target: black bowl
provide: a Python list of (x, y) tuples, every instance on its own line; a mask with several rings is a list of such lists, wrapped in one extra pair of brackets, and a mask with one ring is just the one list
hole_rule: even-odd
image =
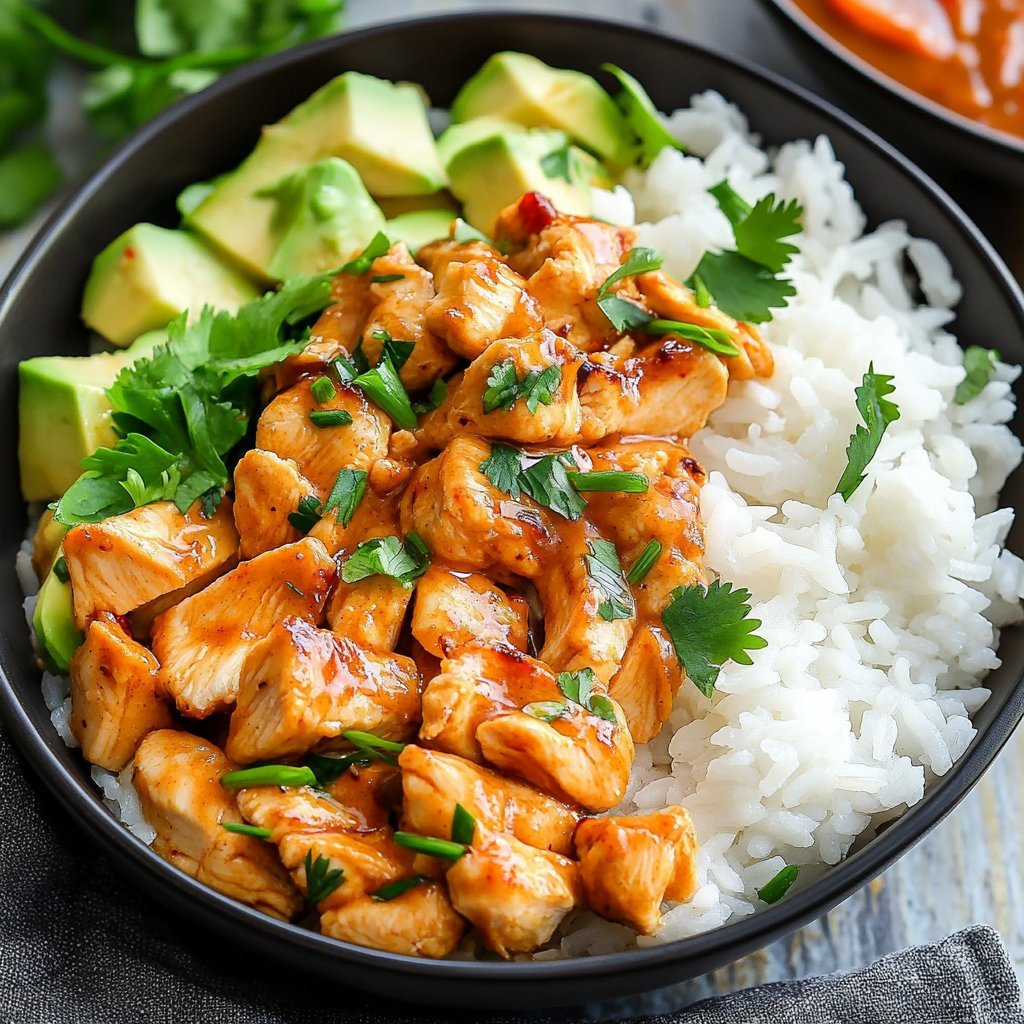
[[(27, 515), (16, 491), (16, 363), (27, 356), (84, 352), (87, 337), (78, 316), (81, 291), (91, 259), (113, 236), (140, 219), (174, 224), (174, 197), (181, 187), (234, 165), (251, 147), (262, 124), (276, 119), (332, 76), (348, 69), (422, 82), (437, 103), (448, 104), (462, 81), (496, 49), (530, 51), (550, 63), (594, 72), (609, 60), (641, 76), (661, 109), (679, 107), (695, 91), (713, 87), (740, 104), (768, 144), (827, 132), (858, 190), (870, 221), (904, 218), (913, 231), (937, 241), (950, 256), (966, 291), (957, 325), (964, 343), (998, 344), (1006, 359), (1024, 360), (1024, 308), (1020, 292), (984, 238), (936, 186), (890, 148), (841, 113), (774, 77), (704, 49), (617, 24), (554, 16), (485, 14), (440, 17), (375, 28), (315, 43), (247, 67), (162, 115), (122, 147), (47, 223), (7, 282), (0, 298), (0, 381), (3, 389), (0, 467), (9, 483), (0, 497), (0, 573), (7, 582), (0, 590), (0, 709), (15, 741), (68, 814), (134, 879), (157, 899), (241, 948), (254, 948), (299, 971), (311, 971), (351, 985), (422, 1002), (508, 1009), (574, 1004), (666, 985), (708, 972), (766, 944), (828, 910), (878, 874), (948, 813), (981, 776), (1024, 713), (1024, 635), (1008, 632), (1000, 649), (1005, 664), (989, 678), (995, 694), (975, 718), (980, 735), (951, 772), (930, 789), (924, 800), (820, 880), (760, 913), (715, 931), (657, 948), (565, 962), (495, 963), (423, 961), (344, 944), (263, 916), (190, 880), (129, 835), (106, 810), (81, 758), (57, 738), (43, 702), (12, 567)], [(1023, 485), (1019, 474), (1009, 484), (1004, 500), (1016, 505)]]
[(984, 175), (1018, 187), (1024, 184), (1024, 139), (989, 127), (953, 111), (917, 92), (884, 73), (840, 43), (791, 0), (762, 0), (764, 5), (786, 29), (802, 54), (826, 81), (841, 94), (849, 111), (930, 169), (942, 167)]

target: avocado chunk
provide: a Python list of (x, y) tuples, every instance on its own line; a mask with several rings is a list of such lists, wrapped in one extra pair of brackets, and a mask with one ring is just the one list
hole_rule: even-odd
[(110, 354), (102, 353), (84, 357), (54, 356), (30, 358), (19, 363), (19, 462), (22, 493), (26, 501), (47, 500), (61, 496), (81, 473), (80, 461), (102, 446), (113, 446), (117, 439), (111, 420), (111, 408), (106, 392), (121, 370), (167, 339), (164, 331), (152, 331), (140, 338), (127, 351)]
[[(264, 191), (288, 176), (333, 155), (351, 163), (373, 196), (429, 195), (444, 188), (446, 181), (427, 119), (424, 99), (417, 87), (407, 83), (394, 83), (349, 71), (326, 84), (282, 120), (264, 130), (255, 149), (237, 169), (215, 181), (213, 189), (188, 213), (185, 221), (253, 274), (265, 280), (277, 280), (270, 267), (279, 237), (272, 225), (277, 205)], [(186, 196), (186, 209), (192, 200)]]
[(386, 222), (385, 233), (391, 240), (404, 242), (413, 256), (424, 246), (431, 242), (448, 237), (450, 228), (456, 214), (449, 210), (434, 209), (404, 213)]
[(199, 312), (204, 305), (232, 311), (259, 296), (256, 288), (238, 272), (226, 264), (198, 238), (184, 231), (142, 223), (129, 229), (107, 246), (95, 259), (84, 292), (82, 314), (85, 323), (115, 345), (125, 346), (147, 331), (164, 326), (186, 309)]
[(33, 627), (44, 659), (52, 671), (62, 675), (68, 674), (71, 657), (84, 640), (84, 636), (74, 623), (71, 583), (60, 580), (52, 566), (41, 587), (33, 616)]
[(458, 150), (447, 165), (451, 191), (464, 205), (464, 218), (474, 227), (489, 235), (493, 235), (496, 217), (504, 207), (518, 200), (525, 192), (538, 191), (548, 197), (560, 212), (587, 216), (592, 212), (591, 184), (600, 165), (588, 154), (570, 144), (565, 134), (555, 130), (513, 128), (483, 138)]
[(610, 96), (592, 77), (577, 71), (555, 69), (531, 56), (510, 51), (493, 55), (462, 88), (451, 106), (451, 121), (456, 124), (483, 117), (499, 118), (527, 127), (548, 127), (564, 131), (583, 147), (599, 156), (614, 169), (624, 168), (631, 163), (635, 151), (634, 136), (625, 118)]
[(267, 268), (271, 276), (278, 279), (311, 274), (337, 267), (362, 248), (384, 227), (385, 217), (367, 192), (359, 175), (351, 164), (338, 158), (328, 158), (291, 175), (261, 192), (278, 204), (271, 221), (271, 229), (277, 239), (272, 257)]

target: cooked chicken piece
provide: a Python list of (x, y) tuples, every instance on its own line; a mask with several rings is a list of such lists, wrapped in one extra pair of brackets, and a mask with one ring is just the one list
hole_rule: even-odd
[[(559, 543), (535, 583), (544, 611), (545, 644), (537, 656), (557, 671), (575, 671), (590, 667), (606, 686), (620, 664), (635, 623), (634, 609), (624, 577), (619, 572), (621, 592), (613, 593), (614, 569), (601, 560), (604, 539), (585, 518), (561, 525)], [(613, 597), (616, 601), (613, 611), (611, 604)]]
[(634, 743), (647, 743), (656, 736), (671, 713), (673, 700), (681, 684), (683, 676), (671, 642), (662, 627), (651, 623), (639, 624), (631, 638), (620, 668), (610, 683), (609, 694), (620, 706), (626, 719)]
[(467, 262), (475, 259), (496, 258), (500, 255), (494, 248), (482, 240), (474, 240), (464, 243), (457, 242), (453, 240), (437, 240), (419, 249), (416, 255), (416, 261), (433, 275), (436, 283), (442, 281), (449, 264), (453, 262)]
[(581, 413), (581, 439), (584, 444), (592, 444), (619, 430), (624, 422), (637, 411), (640, 398), (639, 384), (642, 372), (642, 366), (635, 360), (618, 359), (610, 353), (594, 353), (578, 376)]
[(351, 584), (339, 579), (328, 606), (327, 617), (332, 630), (358, 644), (381, 650), (393, 650), (397, 645), (408, 607), (413, 595), (413, 589), (390, 577), (375, 575)]
[(558, 546), (558, 538), (551, 524), (553, 514), (539, 508), (528, 498), (516, 501), (494, 486), (479, 468), (491, 455), (491, 445), (470, 435), (459, 435), (434, 459), (417, 469), (403, 497), (401, 515), (403, 533), (419, 532), (436, 559), (457, 570), (489, 572), (494, 577), (512, 582), (518, 577), (535, 578), (541, 571), (545, 552)]
[(544, 791), (594, 812), (606, 811), (620, 802), (625, 792), (634, 755), (634, 747), (624, 715), (613, 700), (607, 703), (614, 711), (617, 720), (613, 723), (568, 700), (561, 715), (550, 722), (518, 710), (484, 720), (477, 729), (476, 736), (485, 760), (498, 769), (518, 775)]
[[(309, 390), (317, 378), (305, 378), (279, 395), (260, 414), (256, 430), (255, 446), (294, 461), (303, 475), (314, 485), (318, 497), (323, 498), (329, 493), (341, 468), (368, 470), (374, 462), (387, 454), (390, 423), (388, 416), (371, 404), (357, 388), (335, 384), (336, 395), (327, 402), (319, 403)], [(308, 418), (311, 411), (347, 411), (353, 422), (341, 426), (319, 427)]]
[(329, 795), (358, 820), (357, 830), (362, 831), (381, 828), (389, 824), (390, 812), (400, 808), (402, 800), (402, 784), (399, 770), (388, 763), (375, 761), (365, 766), (354, 765), (325, 787)]
[(525, 291), (525, 280), (498, 258), (487, 256), (460, 262), (448, 262), (443, 275), (437, 279), (437, 295), (428, 302), (426, 309), (426, 324), (435, 334), (444, 340), (455, 353), (468, 359), (475, 359), (493, 342), (501, 338), (522, 338), (542, 328), (543, 322), (536, 301)]
[(328, 911), (321, 916), (321, 931), (332, 938), (400, 954), (430, 958), (443, 958), (456, 947), (466, 929), (466, 923), (453, 908), (442, 882), (425, 882), (388, 901), (380, 902), (370, 897), (360, 898)]
[(695, 324), (708, 328), (728, 331), (733, 337), (733, 341), (740, 350), (740, 354), (734, 357), (721, 357), (727, 366), (730, 378), (742, 380), (756, 376), (770, 377), (774, 369), (774, 361), (770, 350), (756, 326), (738, 322), (714, 306), (701, 307), (690, 289), (661, 271), (656, 271), (638, 276), (635, 280), (646, 305), (660, 318)]
[[(449, 387), (446, 399), (438, 409), (425, 418), (419, 432), (419, 438), (432, 447), (441, 448), (459, 433), (470, 433), (485, 437), (507, 439), (526, 444), (568, 445), (579, 441), (582, 418), (576, 378), (586, 363), (579, 351), (546, 329), (521, 340), (503, 339), (491, 343)], [(509, 396), (504, 403), (487, 412), (485, 402), (495, 379), (501, 379), (511, 361), (516, 382), (526, 382), (533, 373), (538, 388), (524, 397)], [(542, 377), (545, 372), (559, 375), (552, 381)]]
[(147, 649), (133, 640), (112, 617), (93, 619), (88, 628), (84, 642), (71, 658), (70, 669), (72, 698), (70, 725), (87, 761), (112, 771), (120, 771), (131, 759), (140, 741), (148, 732), (172, 726), (172, 715), (157, 687), (157, 661)]
[(422, 834), (449, 839), (456, 804), (460, 804), (473, 815), (478, 825), (491, 830), (511, 833), (522, 842), (539, 849), (568, 855), (572, 850), (572, 836), (580, 816), (575, 810), (521, 782), (508, 778), (456, 756), (408, 745), (399, 756), (404, 797), (404, 827)]
[(404, 243), (396, 243), (387, 254), (374, 262), (373, 272), (375, 276), (403, 275), (397, 280), (371, 284), (371, 291), (378, 300), (363, 328), (361, 345), (372, 365), (377, 362), (386, 338), (415, 343), (415, 347), (405, 364), (399, 370), (400, 379), (408, 390), (414, 392), (426, 389), (438, 378), (445, 376), (456, 366), (457, 360), (443, 340), (434, 331), (426, 314), (434, 294), (433, 276), (413, 261)]
[(184, 515), (169, 501), (151, 503), (96, 523), (76, 526), (64, 537), (63, 548), (71, 581), (76, 625), (82, 631), (97, 612), (108, 611), (121, 616), (151, 601), (200, 579), (209, 582), (231, 567), (238, 552), (238, 538), (233, 522), (230, 499), (225, 498), (211, 518), (204, 517), (198, 500)]
[(586, 819), (576, 832), (576, 846), (579, 859), (579, 875), (587, 904), (600, 915), (627, 925), (646, 935), (656, 934), (661, 922), (662, 900), (683, 901), (691, 899), (698, 887), (696, 872), (697, 839), (689, 814), (683, 807), (675, 806), (645, 816)]
[(241, 669), (236, 707), (233, 711), (226, 749), (230, 757), (242, 763), (295, 758), (310, 750), (329, 748), (348, 729), (362, 730), (389, 739), (402, 740), (413, 734), (419, 715), (418, 671), (410, 658), (370, 650), (297, 617), (282, 620), (250, 650)]
[(251, 648), (282, 618), (296, 615), (314, 624), (319, 620), (328, 591), (336, 575), (335, 563), (319, 540), (307, 539), (269, 551), (243, 563), (205, 589), (186, 599), (159, 617), (154, 623), (152, 649), (161, 665), (159, 681), (185, 715), (202, 718), (229, 707), (235, 702), (242, 665)]
[(237, 791), (237, 806), (246, 822), (271, 832), (270, 840), (276, 844), (289, 834), (316, 834), (361, 829), (364, 823), (360, 815), (352, 812), (333, 797), (311, 787), (288, 788), (279, 786), (261, 786)]
[(411, 626), (413, 636), (428, 652), (439, 657), (450, 654), (466, 644), (477, 642), (484, 644), (508, 644), (520, 650), (526, 650), (528, 635), (528, 607), (524, 598), (518, 593), (507, 593), (479, 574), (456, 572), (434, 563), (418, 581)]
[(155, 852), (192, 877), (226, 895), (275, 917), (291, 921), (302, 910), (302, 899), (276, 855), (273, 847), (260, 839), (227, 831), (222, 824), (242, 822), (234, 797), (219, 783), (222, 776), (235, 767), (215, 746), (191, 734), (167, 729), (149, 733), (137, 748), (133, 779), (146, 821), (157, 831), (152, 846)]
[(419, 740), (426, 745), (477, 762), (483, 761), (483, 756), (475, 735), (479, 725), (488, 718), (519, 709), (531, 702), (562, 698), (552, 675), (527, 656), (509, 646), (470, 643), (442, 661), (440, 674), (430, 681), (423, 693), (422, 704), (423, 721), (419, 733)]
[(425, 650), (419, 642), (413, 639), (411, 646), (411, 655), (420, 674), (421, 684), (427, 683), (438, 675), (441, 670), (441, 662), (440, 658)]
[(271, 549), (300, 540), (301, 534), (289, 521), (289, 515), (296, 511), (303, 497), (317, 497), (317, 488), (303, 476), (295, 462), (281, 457), (272, 452), (256, 448), (246, 452), (234, 470), (234, 517), (240, 540), (240, 558), (248, 559)]
[(58, 555), (61, 544), (67, 531), (66, 527), (55, 519), (53, 510), (48, 508), (42, 514), (33, 535), (31, 562), (36, 576), (41, 582), (45, 578)]
[(446, 877), (453, 906), (476, 927), (486, 945), (506, 959), (517, 953), (531, 953), (547, 943), (565, 916), (577, 906), (579, 889), (578, 868), (568, 857), (526, 845), (512, 835), (481, 831), (478, 824), (478, 834), (469, 850), (448, 871)]

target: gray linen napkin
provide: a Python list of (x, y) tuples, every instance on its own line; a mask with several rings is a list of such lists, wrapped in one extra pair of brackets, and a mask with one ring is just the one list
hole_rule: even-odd
[[(608, 1019), (597, 1007), (497, 1018), (454, 1011), (424, 1010), (329, 985), (300, 983), (280, 966), (252, 959), (225, 942), (200, 935), (144, 898), (121, 879), (107, 859), (75, 834), (52, 801), (33, 780), (5, 734), (0, 734), (0, 1024), (359, 1024), (440, 1024), (452, 1021), (500, 1024)], [(652, 1024), (1024, 1024), (1018, 985), (997, 933), (980, 927), (958, 933), (941, 943), (896, 953), (859, 972), (763, 987), (704, 1002), (676, 1014), (645, 1018)]]

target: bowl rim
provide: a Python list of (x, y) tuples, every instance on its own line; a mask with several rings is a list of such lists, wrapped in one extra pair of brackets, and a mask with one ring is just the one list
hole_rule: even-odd
[(970, 135), (978, 142), (1004, 153), (1024, 159), (1024, 138), (1003, 130), (985, 125), (962, 114), (915, 90), (884, 72), (831, 35), (793, 0), (761, 0), (768, 6), (784, 16), (813, 42), (870, 81), (877, 87), (895, 95), (904, 102), (913, 106), (932, 120)]
[[(0, 715), (30, 767), (80, 826), (87, 830), (105, 850), (128, 866), (136, 879), (145, 877), (162, 898), (187, 897), (200, 910), (299, 951), (436, 980), (547, 981), (624, 974), (685, 959), (689, 954), (712, 957), (732, 949), (742, 954), (827, 912), (881, 872), (939, 823), (977, 783), (1024, 715), (1024, 687), (1018, 679), (998, 713), (943, 778), (933, 783), (922, 798), (881, 833), (813, 882), (779, 902), (715, 928), (656, 946), (561, 960), (496, 962), (424, 959), (350, 944), (270, 917), (225, 896), (179, 871), (130, 833), (102, 803), (98, 788), (87, 789), (48, 747), (19, 698), (6, 664), (0, 664)], [(210, 87), (173, 105), (129, 137), (78, 186), (70, 189), (38, 230), (0, 288), (0, 324), (16, 294), (29, 281), (36, 258), (84, 204), (103, 188), (108, 178), (158, 134), (224, 93), (250, 86), (264, 74), (382, 33), (415, 32), (420, 24), (492, 23), (513, 20), (567, 28), (583, 22), (708, 57), (733, 74), (747, 77), (769, 93), (782, 94), (801, 104), (827, 125), (841, 127), (899, 171), (911, 188), (929, 192), (967, 245), (986, 266), (1014, 308), (1018, 328), (1024, 336), (1024, 295), (999, 255), (957, 203), (926, 174), (883, 139), (838, 108), (778, 74), (712, 47), (612, 19), (497, 9), (390, 20), (304, 44), (261, 59), (226, 74)]]

